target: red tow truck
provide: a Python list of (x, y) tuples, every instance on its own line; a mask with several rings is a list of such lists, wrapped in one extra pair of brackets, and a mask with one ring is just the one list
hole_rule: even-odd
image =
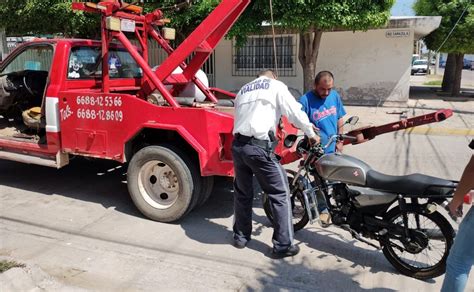
[[(220, 89), (208, 87), (195, 75), (251, 0), (223, 0), (199, 26), (174, 50), (166, 36), (174, 34), (165, 25), (168, 21), (159, 9), (144, 15), (141, 7), (117, 0), (95, 3), (73, 2), (73, 9), (101, 14), (101, 41), (72, 39), (38, 40), (21, 45), (0, 64), (0, 159), (4, 159), (59, 168), (66, 166), (71, 156), (82, 156), (113, 160), (128, 164), (127, 178), (129, 191), (135, 205), (147, 217), (157, 221), (170, 222), (178, 220), (194, 208), (205, 203), (212, 190), (214, 176), (233, 176), (233, 167), (230, 148), (233, 137), (232, 99), (235, 95)], [(156, 41), (168, 55), (158, 69), (153, 70), (148, 63), (148, 41)], [(193, 96), (182, 98), (179, 92), (192, 83), (206, 98), (198, 102)], [(131, 38), (138, 42), (138, 46), (132, 45)]]

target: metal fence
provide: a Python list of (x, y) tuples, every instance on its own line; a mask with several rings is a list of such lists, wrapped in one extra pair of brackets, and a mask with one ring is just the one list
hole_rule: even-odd
[(280, 76), (296, 76), (296, 38), (292, 35), (280, 35), (275, 38), (276, 44), (276, 52), (277, 66), (275, 66), (275, 59), (273, 37), (271, 36), (254, 36), (248, 37), (246, 43), (242, 47), (238, 47), (233, 43), (232, 57), (233, 61), (233, 76), (253, 76), (263, 69), (272, 69), (278, 66), (278, 72)]

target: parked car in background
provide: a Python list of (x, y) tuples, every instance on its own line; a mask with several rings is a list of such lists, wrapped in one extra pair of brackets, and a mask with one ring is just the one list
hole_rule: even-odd
[(411, 75), (414, 75), (418, 73), (422, 73), (427, 74), (428, 72), (428, 60), (424, 59), (420, 60), (415, 60), (412, 65), (411, 70)]
[(472, 61), (468, 59), (464, 58), (463, 61), (463, 69), (471, 69), (472, 71), (472, 64), (471, 66)]
[(416, 60), (422, 59), (421, 58), (419, 54), (413, 54), (412, 57), (412, 63), (411, 61), (412, 65)]
[[(470, 60), (465, 58), (463, 60), (463, 69), (467, 69), (474, 70), (474, 60)], [(440, 60), (439, 65), (440, 68), (445, 68), (446, 64), (446, 60)]]

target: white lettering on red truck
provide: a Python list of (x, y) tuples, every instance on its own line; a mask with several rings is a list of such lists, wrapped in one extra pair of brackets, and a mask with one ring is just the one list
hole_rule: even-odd
[(123, 104), (121, 96), (92, 96), (82, 95), (76, 97), (76, 102), (78, 109), (76, 115), (78, 119), (94, 120), (107, 121), (122, 122), (124, 120), (124, 116), (123, 112), (121, 108)]

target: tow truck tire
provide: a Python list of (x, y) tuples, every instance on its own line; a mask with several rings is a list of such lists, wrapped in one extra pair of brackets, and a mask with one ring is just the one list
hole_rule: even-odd
[(208, 176), (206, 177), (202, 177), (202, 191), (199, 197), (198, 206), (198, 207), (202, 206), (207, 202), (211, 195), (213, 190), (214, 184), (214, 176)]
[(196, 202), (198, 195), (192, 194), (201, 191), (194, 188), (195, 176), (193, 177), (191, 160), (186, 157), (182, 153), (178, 154), (180, 151), (169, 145), (162, 145), (158, 146), (148, 146), (138, 151), (132, 158), (129, 164), (127, 174), (128, 188), (131, 198), (138, 209), (147, 217), (153, 220), (161, 222), (173, 222), (178, 220), (188, 213)]

